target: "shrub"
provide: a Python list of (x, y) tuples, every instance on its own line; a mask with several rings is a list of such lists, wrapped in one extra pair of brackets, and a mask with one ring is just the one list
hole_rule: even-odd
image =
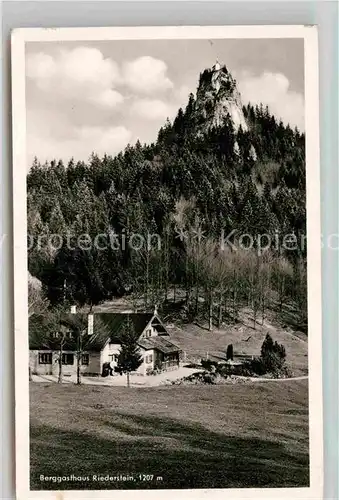
[(286, 353), (284, 346), (274, 341), (268, 333), (261, 347), (261, 355), (258, 357), (244, 364), (243, 369), (243, 373), (249, 375), (254, 374), (260, 376), (267, 374), (271, 374), (277, 377), (282, 376), (289, 376), (290, 372), (285, 365)]
[(212, 372), (212, 371), (216, 371), (218, 364), (217, 362), (209, 360), (201, 359), (201, 367), (205, 370)]
[(215, 376), (212, 374), (203, 372), (202, 375), (202, 382), (205, 384), (214, 384), (215, 382)]
[(146, 371), (146, 375), (150, 375), (155, 376), (153, 375), (158, 375), (162, 372), (161, 371), (159, 368), (153, 368), (155, 369), (149, 368), (147, 368)]
[(226, 360), (233, 360), (233, 344), (229, 344), (227, 347), (226, 356)]
[(266, 373), (266, 369), (261, 357), (257, 357), (246, 363), (246, 367), (249, 373), (252, 374), (258, 375), (260, 376), (265, 374)]
[(204, 371), (205, 372), (201, 372), (195, 373), (189, 376), (181, 378), (182, 379), (171, 381), (172, 385), (190, 385), (209, 384), (207, 385), (215, 384), (216, 378), (216, 374)]
[(220, 375), (221, 377), (226, 378), (233, 373), (232, 367), (226, 364), (218, 364), (218, 365), (216, 368), (216, 374)]
[(285, 348), (283, 345), (273, 341), (272, 337), (268, 334), (267, 334), (261, 348), (261, 361), (266, 372), (270, 372), (274, 373), (282, 369), (285, 362), (286, 357), (286, 353)]
[(201, 364), (193, 362), (183, 365), (187, 368), (201, 368)]

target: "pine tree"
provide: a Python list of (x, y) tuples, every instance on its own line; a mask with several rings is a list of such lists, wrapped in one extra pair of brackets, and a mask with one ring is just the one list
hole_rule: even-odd
[(286, 357), (286, 353), (285, 348), (282, 344), (279, 344), (275, 341), (274, 343), (271, 335), (267, 334), (261, 348), (261, 360), (265, 369), (265, 372), (275, 372), (281, 370), (285, 362)]
[(51, 213), (51, 214), (48, 225), (50, 234), (60, 235), (62, 237), (65, 235), (67, 228), (59, 203), (56, 203)]
[(228, 360), (232, 360), (233, 362), (233, 344), (230, 344), (227, 346), (226, 357), (227, 362)]
[(135, 331), (132, 322), (128, 316), (120, 332), (120, 341), (121, 345), (119, 354), (118, 359), (118, 367), (121, 371), (127, 375), (127, 387), (130, 387), (130, 373), (137, 370), (142, 363), (143, 360), (138, 347), (136, 340)]
[[(121, 238), (123, 232), (127, 241), (133, 232), (146, 236), (147, 232), (159, 234), (161, 241), (161, 251), (131, 250), (128, 246), (95, 251), (76, 248), (68, 252), (63, 248), (59, 254), (49, 246), (29, 248), (29, 270), (41, 279), (54, 305), (63, 301), (63, 281), (67, 277), (67, 296), (82, 303), (99, 301), (132, 292), (147, 307), (152, 299), (163, 300), (170, 289), (181, 283), (186, 290), (189, 317), (204, 313), (212, 328), (214, 304), (218, 304), (218, 324), (232, 311), (232, 320), (236, 321), (241, 307), (248, 301), (255, 317), (260, 306), (263, 318), (269, 301), (276, 297), (282, 310), (286, 300), (291, 300), (299, 310), (303, 324), (306, 319), (306, 263), (296, 268), (296, 258), (280, 247), (271, 264), (271, 274), (268, 278), (262, 260), (256, 268), (252, 252), (231, 254), (224, 284), (217, 274), (224, 272), (225, 264), (219, 255), (212, 258), (192, 252), (192, 245), (178, 239), (173, 222), (178, 210), (179, 200), (185, 199), (191, 206), (185, 215), (184, 231), (195, 229), (195, 217), (200, 221), (200, 227), (211, 241), (219, 240), (221, 231), (247, 233), (255, 237), (261, 233), (302, 235), (306, 232), (305, 183), (305, 135), (274, 118), (267, 107), (247, 105), (242, 107), (249, 129), (245, 131), (241, 126), (236, 132), (230, 116), (218, 116), (218, 124), (211, 130), (205, 130), (206, 114), (215, 112), (215, 103), (208, 93), (212, 72), (208, 70), (201, 73), (197, 96), (190, 95), (172, 124), (168, 119), (160, 130), (157, 141), (146, 146), (138, 141), (114, 157), (92, 155), (87, 162), (71, 159), (66, 169), (61, 161), (42, 164), (36, 158), (27, 177), (28, 199), (28, 227), (35, 240), (40, 236), (48, 240), (51, 234), (70, 230), (74, 235), (89, 234), (93, 239), (99, 233), (115, 232)], [(221, 91), (233, 91), (235, 84), (226, 70), (222, 69), (225, 86)], [(206, 296), (209, 307), (198, 306), (202, 290)], [(298, 259), (306, 259), (305, 249), (298, 253)]]

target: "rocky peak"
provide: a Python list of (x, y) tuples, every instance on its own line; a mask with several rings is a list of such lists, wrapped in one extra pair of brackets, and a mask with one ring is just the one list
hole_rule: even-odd
[(236, 85), (236, 81), (228, 71), (225, 65), (223, 66), (217, 61), (213, 67), (201, 73), (196, 98), (196, 110), (198, 121), (202, 126), (202, 132), (212, 128), (222, 126), (225, 122), (228, 115), (236, 131), (241, 126), (244, 131), (248, 130), (248, 126), (245, 119), (242, 109), (241, 97)]

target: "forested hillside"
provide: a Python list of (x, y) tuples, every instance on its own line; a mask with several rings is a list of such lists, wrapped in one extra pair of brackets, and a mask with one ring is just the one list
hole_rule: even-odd
[[(67, 164), (57, 160), (42, 165), (36, 158), (27, 177), (28, 203), (29, 272), (40, 280), (52, 305), (63, 303), (94, 304), (117, 296), (128, 295), (133, 301), (142, 300), (145, 308), (153, 308), (155, 302), (161, 307), (178, 289), (185, 292), (185, 310), (190, 320), (200, 314), (211, 322), (236, 321), (239, 310), (245, 305), (253, 309), (254, 320), (269, 307), (283, 308), (286, 304), (296, 312), (300, 328), (306, 326), (306, 253), (305, 156), (304, 135), (279, 121), (263, 106), (242, 105), (235, 81), (225, 67), (213, 68), (201, 73), (196, 96), (191, 94), (185, 109), (179, 109), (175, 121), (164, 123), (154, 144), (129, 146), (115, 157), (94, 155), (85, 163), (72, 158)], [(140, 245), (134, 233), (146, 239), (148, 234), (159, 235), (161, 244)], [(221, 243), (231, 231), (233, 246)], [(296, 244), (286, 243), (286, 237), (292, 233)], [(79, 244), (79, 235), (90, 235), (81, 239), (88, 244)], [(264, 244), (271, 243), (265, 251), (259, 247)]]

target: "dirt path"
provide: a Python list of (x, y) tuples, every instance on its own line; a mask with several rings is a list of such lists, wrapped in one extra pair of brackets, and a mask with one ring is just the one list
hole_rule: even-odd
[[(163, 385), (169, 385), (174, 381), (200, 371), (196, 369), (179, 368), (178, 370), (163, 373), (156, 376), (148, 377), (131, 377), (130, 384), (133, 387), (157, 387)], [(114, 386), (126, 386), (126, 376), (120, 377), (99, 378), (89, 377), (82, 377), (82, 384), (87, 385)], [(237, 379), (245, 380), (248, 382), (282, 382), (306, 380), (309, 376), (302, 376), (287, 378), (281, 378), (277, 379), (273, 378), (269, 378), (237, 376)], [(57, 377), (49, 375), (41, 376), (33, 375), (33, 382), (42, 383), (42, 382), (57, 383)], [(63, 383), (74, 384), (76, 383), (76, 376), (71, 377), (65, 377)]]
[(302, 376), (286, 378), (268, 378), (244, 377), (238, 377), (249, 380), (248, 379), (254, 382), (265, 382), (265, 381), (269, 382), (274, 382), (293, 381), (304, 380), (308, 379), (308, 378), (307, 374), (306, 376)]
[[(152, 387), (169, 384), (174, 381), (188, 376), (203, 370), (201, 369), (183, 367), (182, 366), (176, 370), (163, 372), (157, 375), (149, 376), (145, 376), (131, 375), (130, 380), (130, 385), (133, 387)], [(81, 376), (81, 383), (85, 385), (119, 386), (126, 386), (126, 375), (120, 376), (117, 375), (112, 377), (95, 377)], [(57, 375), (32, 375), (33, 382), (42, 383), (42, 382), (57, 383)], [(74, 384), (76, 383), (76, 376), (72, 375), (71, 377), (64, 377), (63, 383)]]

